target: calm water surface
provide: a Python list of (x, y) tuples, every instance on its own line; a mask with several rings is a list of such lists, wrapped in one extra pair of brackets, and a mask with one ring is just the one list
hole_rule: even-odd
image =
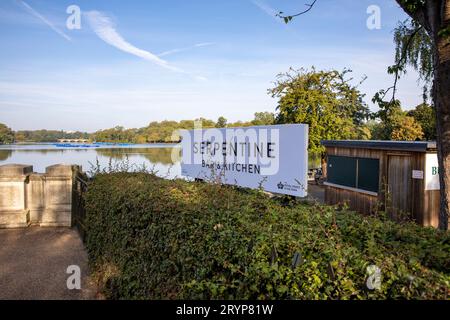
[(127, 160), (132, 169), (144, 166), (148, 169), (156, 170), (158, 175), (172, 178), (181, 176), (181, 169), (179, 160), (172, 161), (172, 150), (180, 150), (179, 146), (172, 144), (153, 144), (121, 146), (102, 146), (97, 148), (75, 147), (58, 147), (53, 144), (33, 144), (31, 145), (0, 145), (0, 165), (13, 163), (33, 165), (34, 171), (41, 173), (45, 172), (45, 167), (55, 164), (63, 163), (81, 165), (83, 170), (87, 172), (91, 170), (97, 165), (97, 160), (101, 168), (106, 168), (111, 164), (115, 166)]
[[(175, 144), (147, 144), (120, 146), (102, 146), (98, 148), (62, 147), (58, 147), (54, 144), (47, 144), (13, 145), (0, 145), (0, 165), (13, 163), (33, 165), (34, 172), (44, 173), (47, 166), (63, 163), (80, 165), (86, 173), (90, 171), (96, 166), (97, 160), (101, 168), (107, 168), (111, 163), (113, 166), (127, 161), (133, 169), (145, 165), (147, 169), (153, 169), (160, 176), (171, 178), (177, 177), (181, 177), (181, 168), (179, 160), (172, 161), (172, 151), (175, 149), (179, 154), (180, 146)], [(309, 154), (309, 168), (316, 168), (320, 166), (320, 155)]]

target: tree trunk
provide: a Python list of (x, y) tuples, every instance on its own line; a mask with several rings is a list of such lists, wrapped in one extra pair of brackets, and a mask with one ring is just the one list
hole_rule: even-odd
[(435, 41), (436, 47), (435, 62), (434, 83), (433, 96), (436, 109), (437, 125), (437, 139), (440, 186), (440, 204), (439, 229), (447, 230), (450, 216), (450, 42), (448, 37), (443, 37), (436, 34), (444, 27), (449, 25), (450, 19), (450, 4), (448, 0), (443, 6), (442, 11), (443, 22), (435, 32)]
[(450, 213), (450, 37), (448, 34), (448, 28), (450, 28), (450, 0), (428, 0), (414, 11), (411, 6), (412, 1), (400, 0), (396, 0), (397, 2), (411, 18), (418, 22), (425, 28), (432, 39), (434, 47), (434, 73), (433, 98), (436, 111), (437, 141), (439, 170), (440, 188), (440, 203), (439, 228), (446, 231), (448, 228)]
[(324, 179), (327, 177), (327, 161), (326, 154), (327, 153), (323, 152), (321, 154), (321, 163), (322, 175)]
[(450, 71), (449, 61), (443, 66), (439, 67), (436, 73), (434, 94), (435, 99), (437, 122), (437, 142), (439, 169), (440, 191), (440, 205), (439, 228), (443, 230), (448, 230), (448, 218), (450, 215), (450, 134)]

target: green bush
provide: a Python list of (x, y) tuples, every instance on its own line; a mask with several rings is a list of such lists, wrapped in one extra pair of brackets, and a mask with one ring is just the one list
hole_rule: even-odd
[[(102, 290), (107, 298), (114, 299), (377, 299), (391, 298), (422, 299), (447, 299), (450, 285), (450, 237), (447, 233), (407, 223), (400, 224), (374, 217), (368, 217), (322, 205), (294, 204), (286, 205), (260, 192), (210, 184), (167, 180), (145, 173), (98, 174), (89, 187), (86, 196), (86, 243), (92, 268)], [(377, 265), (381, 270), (381, 289), (369, 290), (366, 285), (367, 275), (366, 270), (369, 265)]]

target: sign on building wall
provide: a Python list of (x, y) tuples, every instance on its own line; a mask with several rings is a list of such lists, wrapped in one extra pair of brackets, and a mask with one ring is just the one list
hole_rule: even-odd
[(412, 170), (412, 178), (415, 179), (419, 179), (423, 180), (424, 178), (424, 172), (421, 170)]
[(272, 192), (302, 197), (307, 195), (307, 180), (308, 158), (307, 154), (308, 138), (308, 126), (303, 124), (289, 124), (287, 125), (259, 126), (236, 128), (181, 130), (180, 134), (182, 138), (182, 159), (181, 163), (182, 175), (194, 178), (212, 181), (218, 181), (222, 183), (252, 188), (261, 188), (267, 191)]
[(437, 154), (426, 154), (425, 175), (425, 190), (440, 190), (439, 173), (438, 159)]

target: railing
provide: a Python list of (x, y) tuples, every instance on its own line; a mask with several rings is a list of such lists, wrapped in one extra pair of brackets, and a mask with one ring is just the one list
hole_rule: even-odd
[(86, 174), (80, 172), (75, 176), (73, 195), (72, 218), (73, 224), (78, 230), (83, 242), (85, 241), (86, 233), (86, 227), (84, 223), (85, 221), (86, 214), (84, 196), (87, 190), (88, 184), (89, 179)]

